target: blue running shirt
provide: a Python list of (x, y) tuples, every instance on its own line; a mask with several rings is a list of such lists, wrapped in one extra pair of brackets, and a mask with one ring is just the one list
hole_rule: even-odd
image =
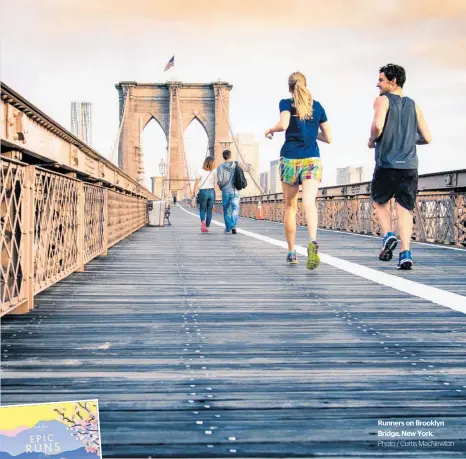
[(293, 159), (298, 159), (314, 157), (320, 157), (319, 148), (317, 142), (317, 137), (320, 123), (327, 122), (327, 117), (324, 109), (318, 101), (313, 100), (313, 112), (312, 119), (300, 120), (296, 113), (293, 99), (282, 99), (279, 105), (280, 113), (284, 111), (290, 111), (291, 114), (289, 127), (285, 131), (285, 142), (281, 149), (280, 153), (282, 157)]

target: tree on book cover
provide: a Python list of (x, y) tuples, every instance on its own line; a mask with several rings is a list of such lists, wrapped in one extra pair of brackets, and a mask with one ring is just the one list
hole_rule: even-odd
[(97, 400), (86, 400), (84, 401), (11, 406), (0, 407), (0, 459), (94, 459), (101, 459), (101, 450)]

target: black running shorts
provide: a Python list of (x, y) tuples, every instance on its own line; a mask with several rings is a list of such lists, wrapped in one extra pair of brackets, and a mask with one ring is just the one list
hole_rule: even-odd
[(394, 195), (397, 203), (408, 210), (413, 210), (415, 206), (418, 184), (418, 173), (417, 169), (398, 169), (380, 168), (376, 167), (374, 171), (371, 188), (371, 195), (374, 202), (382, 204), (387, 203)]

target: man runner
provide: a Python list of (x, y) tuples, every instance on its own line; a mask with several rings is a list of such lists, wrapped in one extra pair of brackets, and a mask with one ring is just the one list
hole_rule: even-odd
[(410, 247), (413, 224), (412, 211), (415, 207), (418, 182), (418, 159), (415, 145), (424, 145), (430, 143), (432, 138), (420, 108), (413, 100), (403, 95), (402, 89), (406, 79), (406, 74), (403, 67), (392, 63), (380, 68), (377, 87), (381, 93), (374, 103), (374, 117), (371, 128), (371, 133), (368, 143), (368, 148), (375, 148), (375, 168), (372, 181), (371, 194), (376, 207), (376, 213), (383, 235), (383, 246), (379, 256), (380, 261), (387, 261), (391, 260), (398, 241), (393, 230), (390, 205), (390, 200), (395, 196), (399, 231), (401, 242), (401, 248), (398, 265), (398, 269), (411, 269), (413, 263)]

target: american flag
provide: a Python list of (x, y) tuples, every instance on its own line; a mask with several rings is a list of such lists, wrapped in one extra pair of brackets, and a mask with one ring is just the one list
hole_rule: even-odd
[(173, 55), (171, 59), (170, 59), (165, 67), (164, 71), (166, 71), (170, 69), (170, 68), (174, 66), (174, 57)]

